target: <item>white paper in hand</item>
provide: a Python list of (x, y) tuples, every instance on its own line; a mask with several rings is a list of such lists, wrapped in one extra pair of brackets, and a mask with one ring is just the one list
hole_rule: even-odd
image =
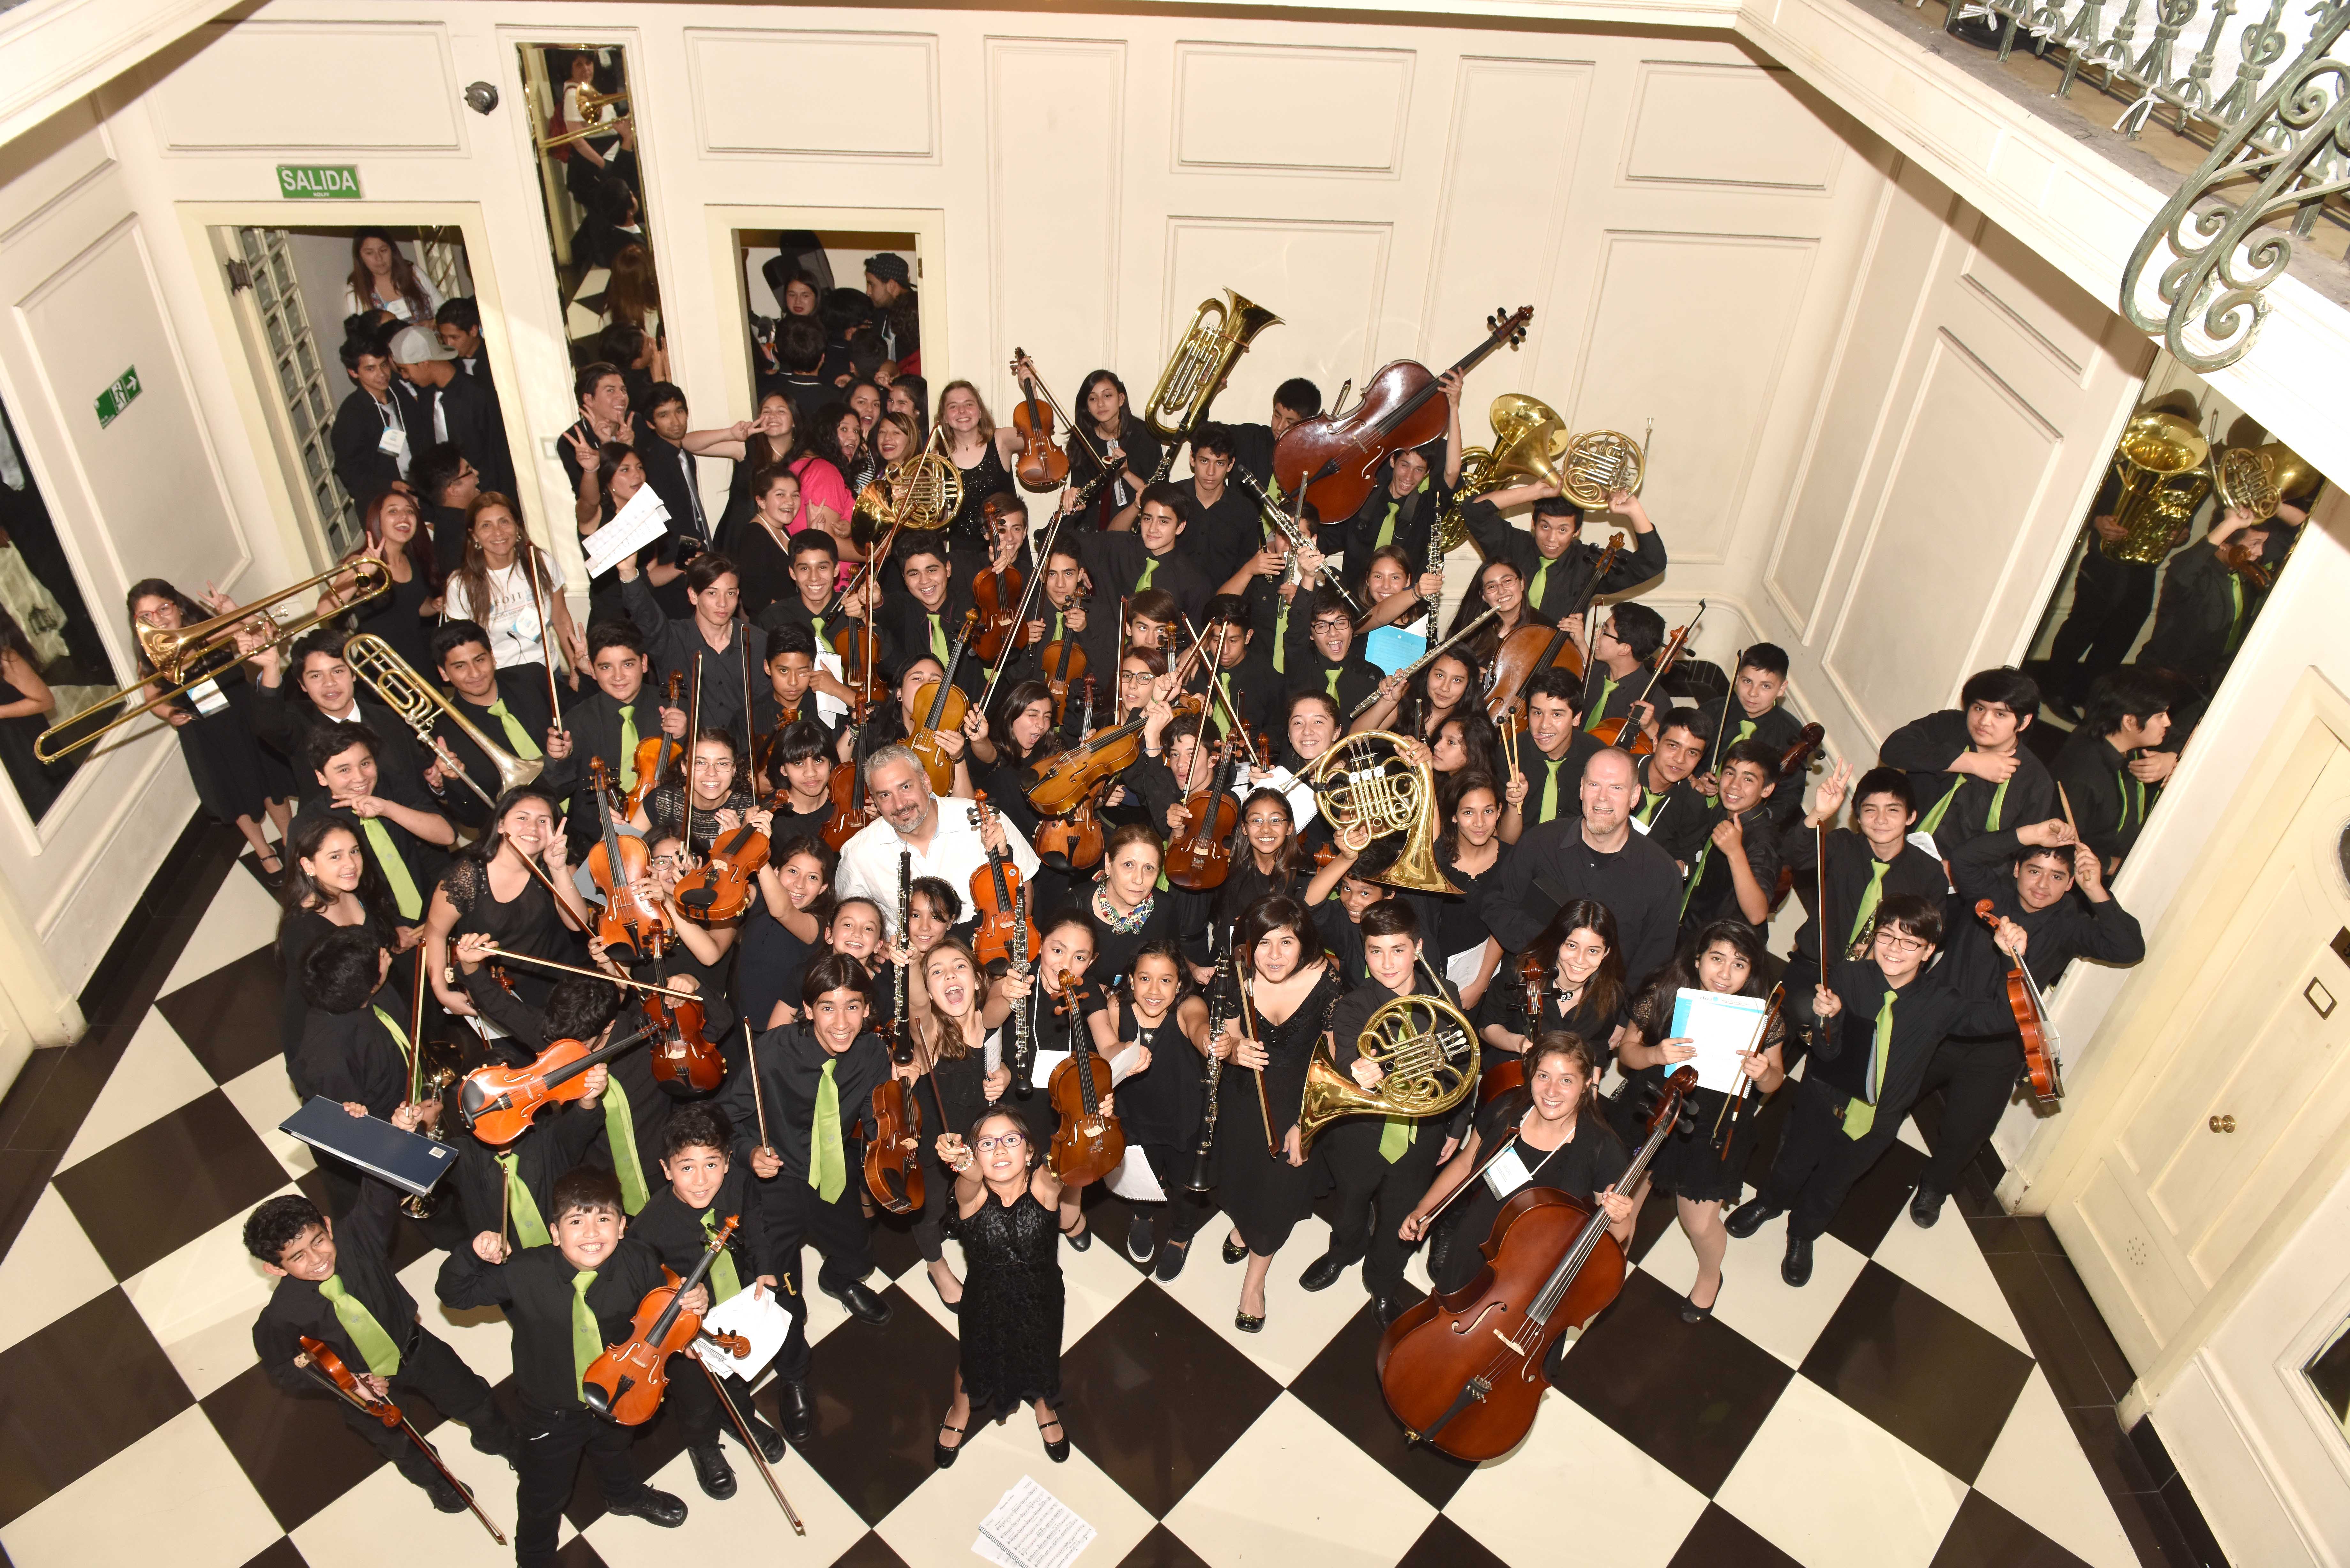
[(1677, 991), (1670, 1036), (1689, 1039), (1697, 1048), (1697, 1055), (1678, 1065), (1694, 1066), (1699, 1072), (1699, 1087), (1733, 1095), (1743, 1077), (1740, 1059), (1758, 1044), (1758, 1030), (1768, 1009), (1763, 999), (1685, 988)]
[(698, 1339), (691, 1348), (714, 1373), (742, 1376), (746, 1383), (754, 1381), (779, 1350), (787, 1336), (792, 1320), (791, 1313), (779, 1297), (756, 1286), (747, 1286), (703, 1316), (705, 1330), (740, 1334), (749, 1342), (750, 1355), (735, 1358), (706, 1339)]
[[(847, 714), (849, 707), (838, 699), (820, 691), (816, 692), (817, 713), (827, 723), (835, 722)], [(821, 651), (815, 658), (815, 668), (838, 680), (843, 680), (845, 669), (841, 656), (836, 652)]]
[(1098, 1532), (1031, 1477), (1024, 1475), (981, 1522), (972, 1548), (975, 1554), (1006, 1568), (1066, 1568)]
[(663, 536), (669, 518), (668, 511), (650, 484), (646, 484), (585, 543), (585, 559), (591, 577), (610, 569), (619, 560)]

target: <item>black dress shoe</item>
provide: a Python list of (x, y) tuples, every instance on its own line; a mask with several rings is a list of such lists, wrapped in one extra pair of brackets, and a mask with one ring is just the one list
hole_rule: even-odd
[(951, 1447), (940, 1440), (934, 1438), (934, 1467), (941, 1470), (951, 1467), (959, 1456), (965, 1429), (942, 1421), (940, 1429), (941, 1434), (951, 1433), (958, 1437), (957, 1444)]
[(1044, 1446), (1048, 1458), (1055, 1463), (1066, 1462), (1070, 1453), (1070, 1442), (1062, 1422), (1057, 1417), (1039, 1422), (1040, 1440), (1046, 1428), (1059, 1430), (1062, 1434), (1058, 1439), (1045, 1442)]
[(1131, 1220), (1126, 1243), (1126, 1249), (1128, 1258), (1139, 1264), (1148, 1264), (1151, 1262), (1156, 1245), (1151, 1219), (1147, 1213), (1138, 1212)]
[(1909, 1215), (1915, 1224), (1921, 1228), (1930, 1228), (1937, 1222), (1946, 1196), (1921, 1184), (1916, 1191), (1909, 1205)]
[(435, 1475), (422, 1486), (436, 1511), (445, 1513), (462, 1513), (467, 1511), (468, 1506), (465, 1497), (445, 1478)]
[(713, 1443), (711, 1447), (689, 1449), (689, 1456), (699, 1485), (706, 1495), (716, 1500), (723, 1501), (734, 1495), (737, 1490), (737, 1481), (730, 1465), (719, 1447)]
[(1347, 1261), (1340, 1259), (1334, 1253), (1326, 1252), (1307, 1268), (1300, 1277), (1300, 1285), (1308, 1292), (1317, 1292), (1328, 1288), (1339, 1279), (1347, 1266)]
[(1741, 1239), (1751, 1237), (1766, 1222), (1784, 1210), (1767, 1204), (1758, 1198), (1740, 1205), (1730, 1212), (1724, 1222), (1725, 1229), (1731, 1237)]
[(1060, 1232), (1068, 1241), (1074, 1250), (1082, 1252), (1089, 1249), (1094, 1241), (1089, 1223), (1085, 1223), (1082, 1228), (1075, 1231), (1064, 1230)]
[(763, 1458), (770, 1464), (781, 1462), (789, 1449), (782, 1433), (756, 1416), (752, 1416), (747, 1422)]
[(1790, 1234), (1781, 1271), (1783, 1281), (1792, 1287), (1800, 1288), (1808, 1283), (1813, 1269), (1813, 1238)]
[(1249, 1251), (1244, 1241), (1235, 1240), (1229, 1234), (1222, 1245), (1222, 1257), (1224, 1263), (1230, 1265), (1240, 1263)]
[(806, 1382), (795, 1379), (779, 1379), (776, 1387), (780, 1428), (783, 1435), (793, 1442), (806, 1443), (813, 1436), (814, 1416), (812, 1397)]
[(681, 1498), (647, 1486), (638, 1496), (625, 1503), (606, 1501), (606, 1511), (610, 1514), (639, 1518), (661, 1528), (678, 1528), (687, 1518), (687, 1506)]
[(1383, 1328), (1391, 1325), (1407, 1309), (1407, 1303), (1401, 1295), (1391, 1293), (1380, 1293), (1373, 1297), (1373, 1308), (1378, 1320)]
[(1179, 1276), (1188, 1257), (1189, 1241), (1170, 1240), (1159, 1247), (1153, 1271), (1153, 1277), (1162, 1282), (1171, 1282)]
[(1712, 1317), (1721, 1290), (1726, 1287), (1726, 1277), (1718, 1282), (1714, 1302), (1702, 1306), (1694, 1303), (1692, 1291), (1680, 1305), (1679, 1314), (1683, 1322), (1694, 1324)]
[(865, 1323), (877, 1326), (885, 1325), (890, 1321), (892, 1314), (890, 1306), (858, 1280), (837, 1291), (819, 1285), (826, 1294), (839, 1302), (851, 1315)]

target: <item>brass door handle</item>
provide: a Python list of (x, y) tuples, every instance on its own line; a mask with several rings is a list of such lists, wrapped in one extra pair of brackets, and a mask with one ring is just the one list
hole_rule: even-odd
[(2215, 1115), (2209, 1117), (2208, 1124), (2210, 1131), (2217, 1133), (2231, 1133), (2236, 1130), (2236, 1120), (2231, 1115), (2222, 1116)]

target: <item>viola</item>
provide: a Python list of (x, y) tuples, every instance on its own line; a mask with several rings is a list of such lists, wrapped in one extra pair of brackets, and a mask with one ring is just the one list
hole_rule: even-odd
[[(620, 803), (619, 814), (624, 817), (632, 816), (669, 768), (672, 756), (683, 748), (663, 732), (639, 740), (632, 759), (637, 783), (635, 788), (617, 797)], [(673, 671), (664, 683), (665, 706), (675, 708), (682, 701), (685, 675), (683, 670)]]
[(831, 809), (821, 831), (822, 841), (837, 853), (857, 833), (874, 820), (875, 811), (865, 790), (864, 776), (869, 733), (868, 715), (861, 712), (857, 719), (850, 763), (834, 769), (827, 786)]
[[(1497, 1458), (1526, 1438), (1547, 1383), (1542, 1368), (1566, 1329), (1586, 1324), (1619, 1293), (1627, 1264), (1603, 1210), (1555, 1189), (1528, 1185), (1505, 1201), (1482, 1250), (1485, 1262), (1472, 1279), (1454, 1292), (1424, 1299), (1399, 1316), (1383, 1336), (1377, 1359), (1383, 1397), (1410, 1438), (1471, 1463)], [(1682, 1123), (1682, 1106), (1696, 1085), (1696, 1069), (1683, 1065), (1669, 1078), (1648, 1121), (1648, 1137), (1615, 1186), (1617, 1191), (1635, 1191), (1660, 1143)]]
[(1039, 820), (1034, 846), (1042, 863), (1055, 870), (1083, 871), (1099, 863), (1106, 849), (1106, 836), (1097, 810), (1097, 796), (1089, 793), (1067, 814)]
[(1056, 1012), (1067, 1019), (1070, 1040), (1068, 1059), (1055, 1066), (1050, 1080), (1050, 1096), (1060, 1121), (1046, 1157), (1052, 1171), (1066, 1186), (1077, 1187), (1106, 1179), (1123, 1159), (1126, 1143), (1118, 1119), (1103, 1112), (1101, 1103), (1111, 1092), (1112, 1074), (1108, 1062), (1091, 1050), (1089, 1035), (1078, 1008), (1081, 981), (1067, 976), (1057, 993)]
[[(1025, 924), (1029, 950), (1041, 946), (1042, 935), (1027, 913), (1025, 900), (1019, 897), (1023, 884), (1020, 871), (1004, 852), (990, 847), (987, 865), (972, 872), (968, 885), (977, 928), (972, 939), (974, 954), (982, 964), (1012, 958), (1016, 927)], [(974, 829), (983, 829), (994, 815), (983, 801), (968, 808), (968, 816)]]
[(946, 795), (951, 791), (955, 761), (937, 742), (941, 731), (959, 731), (969, 710), (969, 696), (955, 685), (955, 676), (971, 642), (981, 613), (975, 608), (967, 611), (941, 679), (919, 686), (909, 708), (909, 717), (920, 716), (906, 743), (920, 757), (934, 794)]
[(1183, 828), (1166, 844), (1162, 869), (1169, 885), (1192, 891), (1209, 891), (1222, 886), (1232, 869), (1232, 841), (1239, 825), (1239, 809), (1232, 784), (1243, 741), (1237, 730), (1226, 737), (1205, 788), (1187, 794), (1182, 803), (1189, 816)]
[[(1503, 637), (1493, 659), (1492, 679), (1485, 699), (1488, 716), (1498, 724), (1520, 722), (1514, 716), (1525, 686), (1538, 672), (1550, 668), (1564, 669), (1581, 680), (1586, 672), (1586, 656), (1566, 633), (1565, 625), (1582, 613), (1580, 607), (1553, 626), (1535, 621), (1520, 627)], [(1594, 588), (1606, 576), (1625, 547), (1624, 535), (1616, 532), (1596, 559), (1589, 585)]]
[[(1399, 450), (1424, 445), (1445, 433), (1448, 415), (1438, 376), (1420, 364), (1408, 360), (1388, 363), (1372, 377), (1354, 408), (1344, 414), (1326, 413), (1293, 425), (1276, 442), (1273, 470), (1284, 495), (1303, 495), (1323, 519), (1352, 517), (1373, 489), (1379, 467)], [(1514, 348), (1523, 342), (1534, 309), (1529, 305), (1504, 317), (1498, 312), (1488, 317), (1489, 337), (1451, 368), (1464, 374), (1505, 344)]]
[(2217, 553), (2220, 563), (2245, 581), (2249, 585), (2264, 590), (2273, 587), (2274, 572), (2262, 562), (2262, 545), (2240, 537), (2219, 545)]
[[(706, 1010), (700, 1001), (685, 1001), (658, 992), (646, 992), (641, 1005), (651, 1037), (650, 1064), (657, 1086), (673, 1097), (684, 1098), (709, 1094), (720, 1086), (726, 1073), (722, 1051), (705, 1036)], [(655, 982), (666, 988), (670, 982), (662, 959), (666, 945), (655, 944)]]
[(605, 794), (608, 782), (601, 758), (590, 760), (589, 769), (601, 831), (601, 841), (589, 849), (586, 867), (604, 898), (597, 918), (597, 937), (615, 961), (626, 967), (649, 952), (654, 941), (667, 935), (668, 924), (656, 901), (644, 889), (643, 878), (650, 860), (650, 849), (642, 837), (619, 835)]
[[(583, 1100), (587, 1094), (585, 1075), (594, 1066), (608, 1061), (648, 1038), (650, 1030), (642, 1026), (592, 1050), (581, 1039), (565, 1038), (552, 1042), (531, 1062), (516, 1068), (492, 1064), (467, 1074), (459, 1089), (458, 1114), (474, 1137), (486, 1145), (502, 1146), (514, 1142), (528, 1128), (537, 1112), (549, 1104)], [(608, 1092), (621, 1092), (615, 1085)]]
[(1035, 493), (1059, 489), (1068, 481), (1069, 457), (1054, 441), (1052, 410), (1037, 397), (1038, 381), (1024, 350), (1016, 346), (1012, 368), (1023, 389), (1023, 400), (1013, 407), (1012, 423), (1023, 444), (1013, 469), (1021, 486)]
[(1654, 742), (1646, 731), (1628, 716), (1617, 716), (1602, 721), (1588, 732), (1603, 745), (1621, 749), (1636, 758), (1651, 754), (1654, 750)]
[[(681, 1309), (680, 1299), (702, 1282), (737, 1228), (739, 1216), (729, 1216), (716, 1226), (711, 1241), (688, 1278), (681, 1282), (673, 1271), (663, 1267), (665, 1283), (648, 1292), (632, 1315), (630, 1336), (620, 1344), (608, 1346), (581, 1376), (581, 1399), (598, 1414), (624, 1426), (641, 1426), (657, 1414), (666, 1391), (668, 1357), (687, 1350), (703, 1334), (701, 1315)], [(712, 1333), (708, 1337), (733, 1356), (748, 1355), (749, 1345), (740, 1335)]]
[[(2054, 1106), (2062, 1098), (2061, 1065), (2055, 1033), (2047, 1019), (2043, 1001), (2033, 980), (2021, 961), (2007, 955), (2010, 967), (2006, 981), (2006, 998), (2022, 1040), (2029, 1080), (2036, 1100), (2043, 1106)], [(1975, 915), (1988, 926), (1996, 927), (1997, 918), (1991, 899), (1981, 899), (1975, 904)]]
[[(1653, 740), (1629, 715), (1606, 719), (1589, 731), (1602, 744), (1617, 747), (1637, 757), (1651, 754), (1656, 747)], [(1636, 703), (1647, 703), (1657, 684), (1684, 652), (1706, 607), (1701, 598), (1690, 621), (1675, 629), (1656, 659), (1649, 679)]]
[[(1519, 983), (1523, 989), (1529, 1049), (1534, 1037), (1543, 1032), (1545, 995), (1549, 975), (1548, 967), (1538, 951), (1530, 950), (1521, 955), (1518, 961)], [(1513, 1089), (1525, 1086), (1526, 1078), (1523, 1054), (1497, 1058), (1480, 1079), (1478, 1093), (1480, 1106)]]

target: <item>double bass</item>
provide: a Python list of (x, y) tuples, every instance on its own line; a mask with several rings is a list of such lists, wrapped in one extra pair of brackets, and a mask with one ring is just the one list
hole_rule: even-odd
[[(1482, 1249), (1486, 1261), (1474, 1277), (1455, 1292), (1425, 1298), (1400, 1315), (1383, 1336), (1376, 1360), (1383, 1396), (1411, 1439), (1472, 1464), (1498, 1457), (1525, 1438), (1546, 1386), (1544, 1365), (1566, 1329), (1586, 1324), (1620, 1293), (1627, 1263), (1603, 1210), (1557, 1189), (1529, 1185), (1504, 1202)], [(1698, 1083), (1696, 1069), (1683, 1065), (1668, 1079), (1648, 1122), (1648, 1137), (1615, 1186), (1620, 1193), (1637, 1189), (1658, 1147), (1683, 1121), (1683, 1106)]]
[[(2010, 967), (2005, 981), (2006, 999), (2022, 1040), (2028, 1078), (2037, 1103), (2052, 1107), (2062, 1098), (2061, 1063), (2056, 1034), (2047, 1017), (2044, 1002), (2034, 981), (2021, 960), (2006, 954)], [(1992, 900), (1981, 899), (1973, 906), (1978, 919), (1995, 929), (1998, 919)]]
[[(667, 1362), (671, 1355), (687, 1351), (703, 1334), (701, 1315), (683, 1310), (679, 1300), (703, 1281), (739, 1224), (739, 1216), (730, 1216), (717, 1224), (709, 1244), (684, 1282), (664, 1265), (664, 1283), (645, 1293), (633, 1315), (629, 1339), (605, 1348), (580, 1376), (581, 1400), (596, 1413), (624, 1426), (640, 1426), (657, 1415), (667, 1387)], [(748, 1341), (732, 1334), (711, 1334), (707, 1337), (737, 1359), (750, 1354)]]

